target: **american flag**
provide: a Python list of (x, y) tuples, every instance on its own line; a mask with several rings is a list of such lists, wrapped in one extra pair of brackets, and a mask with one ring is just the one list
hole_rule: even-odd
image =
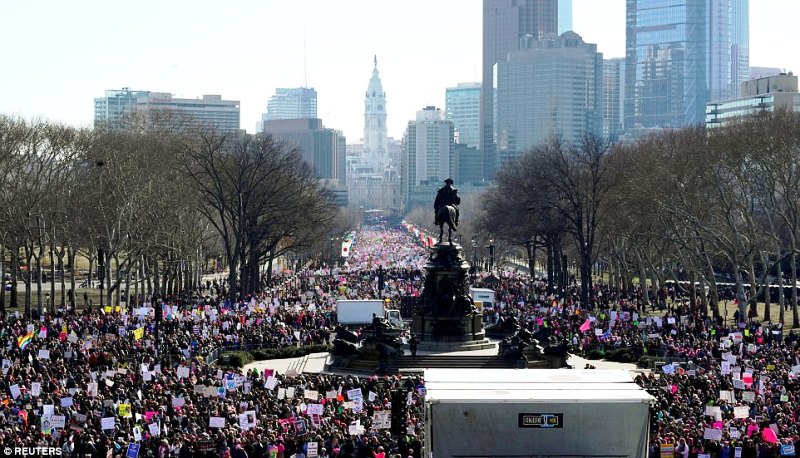
[(201, 333), (201, 329), (199, 325), (195, 325), (193, 328), (193, 332), (195, 335), (199, 335)]

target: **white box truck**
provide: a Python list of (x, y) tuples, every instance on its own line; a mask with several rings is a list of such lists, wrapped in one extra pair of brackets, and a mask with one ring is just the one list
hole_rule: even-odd
[(373, 314), (386, 319), (389, 324), (395, 327), (401, 328), (406, 327), (399, 310), (388, 309), (384, 301), (380, 300), (337, 300), (336, 305), (338, 323), (347, 327), (364, 326), (371, 325), (373, 318)]
[(464, 457), (523, 457), (592, 456), (647, 458), (649, 434), (649, 407), (654, 398), (638, 386), (627, 371), (524, 369), (431, 369), (425, 371), (426, 390), (425, 403), (425, 435), (424, 446), (426, 458)]
[(495, 304), (495, 293), (492, 289), (484, 288), (480, 288), (470, 287), (469, 291), (473, 302), (478, 303), (478, 302), (482, 303), (482, 308), (493, 308)]

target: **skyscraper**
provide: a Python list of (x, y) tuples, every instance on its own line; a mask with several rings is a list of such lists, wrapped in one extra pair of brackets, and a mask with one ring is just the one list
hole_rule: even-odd
[(572, 8), (572, 0), (558, 0), (558, 34), (560, 35), (568, 31), (573, 31)]
[(261, 120), (257, 125), (256, 131), (260, 133), (263, 126), (263, 121), (285, 119), (313, 118), (317, 118), (317, 94), (314, 88), (297, 87), (299, 88), (276, 88), (276, 94), (270, 97), (267, 103), (267, 112), (262, 114)]
[(480, 99), (481, 83), (458, 83), (456, 87), (451, 87), (446, 89), (445, 107), (445, 119), (452, 121), (455, 127), (457, 135), (457, 143), (475, 147), (479, 147), (480, 127)]
[(710, 0), (708, 16), (710, 60), (710, 100), (718, 100), (739, 97), (742, 83), (749, 80), (749, 27), (748, 0)]
[(442, 182), (454, 173), (454, 126), (452, 122), (444, 119), (442, 111), (432, 106), (428, 106), (417, 112), (416, 119), (409, 122), (404, 137), (404, 146), (403, 157), (401, 161), (401, 194), (407, 207), (414, 204), (428, 205), (431, 195)]
[(303, 118), (317, 118), (317, 94), (314, 88), (297, 87), (299, 88), (277, 88), (275, 95), (271, 96), (267, 103), (267, 112), (264, 120), (290, 119)]
[(505, 59), (508, 53), (519, 49), (520, 39), (528, 35), (536, 39), (541, 38), (549, 34), (558, 34), (558, 0), (483, 0), (483, 44), (480, 137), (481, 149), (484, 156), (484, 179), (489, 180), (494, 178), (494, 106), (494, 90), (495, 86), (494, 73), (495, 64)]
[(740, 84), (747, 79), (749, 63), (748, 0), (676, 0), (669, 2), (646, 0), (627, 0), (626, 88), (625, 129), (668, 127), (681, 127), (704, 122), (705, 105), (710, 99), (738, 94)]
[(346, 184), (345, 174), (346, 170), (345, 156), (346, 140), (342, 132), (337, 130), (324, 127), (322, 121), (317, 118), (292, 118), (262, 121), (262, 132), (272, 135), (274, 139), (280, 142), (285, 142), (294, 147), (298, 148), (303, 158), (314, 170), (317, 177), (331, 182), (343, 188)]
[(559, 36), (553, 36), (540, 40), (530, 40), (523, 49), (508, 54), (507, 60), (497, 63), (497, 88), (496, 145), (498, 165), (538, 146), (554, 135), (578, 145), (586, 135), (600, 135), (601, 131), (603, 80), (603, 67), (602, 54), (597, 52), (597, 45), (585, 43), (576, 32), (567, 32)]
[(616, 58), (614, 59), (608, 59), (603, 61), (603, 106), (602, 129), (603, 137), (614, 142), (617, 137), (624, 129), (625, 80), (625, 58)]
[(107, 90), (104, 97), (94, 99), (95, 109), (95, 127), (102, 127), (112, 129), (121, 129), (125, 127), (126, 118), (138, 111), (146, 115), (148, 126), (158, 125), (159, 122), (172, 122), (169, 117), (154, 117), (150, 114), (157, 112), (171, 113), (177, 117), (177, 121), (186, 123), (191, 126), (213, 129), (224, 132), (240, 130), (240, 101), (222, 100), (221, 95), (205, 95), (197, 99), (185, 99), (173, 98), (171, 93), (144, 91), (133, 91), (126, 87), (119, 90)]

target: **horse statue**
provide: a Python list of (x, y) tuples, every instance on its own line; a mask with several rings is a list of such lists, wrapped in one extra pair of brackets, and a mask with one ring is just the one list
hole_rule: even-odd
[(439, 238), (439, 242), (443, 241), (444, 226), (447, 225), (448, 229), (448, 242), (452, 244), (452, 232), (457, 231), (455, 222), (456, 209), (451, 205), (446, 205), (440, 207), (436, 212), (436, 225), (440, 228)]

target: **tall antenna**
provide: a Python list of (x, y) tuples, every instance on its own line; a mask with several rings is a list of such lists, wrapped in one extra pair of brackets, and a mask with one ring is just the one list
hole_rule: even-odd
[(304, 88), (308, 88), (307, 79), (307, 62), (306, 43), (306, 30), (304, 26), (303, 44), (304, 48), (303, 47), (304, 54), (303, 52), (304, 62)]

